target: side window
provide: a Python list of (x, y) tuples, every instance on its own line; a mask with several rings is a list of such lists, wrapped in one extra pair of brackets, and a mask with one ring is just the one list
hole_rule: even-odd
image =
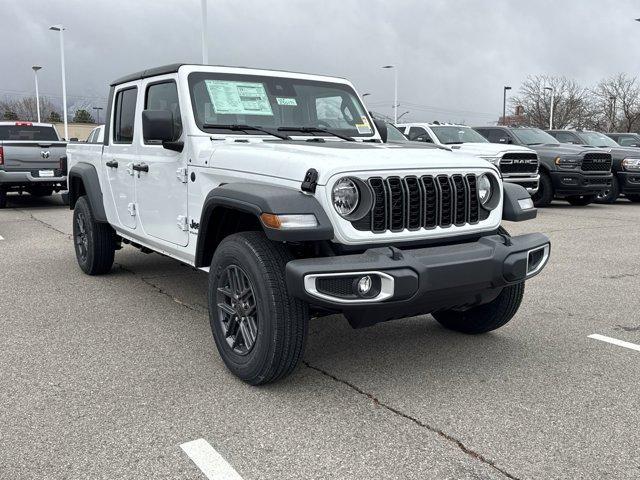
[(118, 91), (115, 98), (114, 109), (113, 134), (113, 139), (114, 143), (133, 143), (135, 115), (137, 94), (137, 88), (134, 87)]
[(408, 138), (413, 141), (420, 141), (429, 143), (433, 143), (433, 141), (428, 133), (424, 128), (420, 127), (409, 127)]
[[(630, 137), (618, 137), (617, 141), (620, 145), (625, 146), (637, 146), (640, 142)], [(614, 140), (616, 140), (615, 137)]]
[(508, 138), (506, 134), (503, 130), (499, 129), (486, 129), (481, 132), (491, 143), (508, 143), (504, 139)]
[(182, 135), (182, 126), (181, 115), (178, 97), (177, 86), (173, 80), (165, 82), (152, 84), (147, 87), (145, 102), (145, 110), (160, 110), (169, 111), (172, 113), (174, 125), (174, 140), (177, 140)]
[(568, 132), (556, 132), (551, 134), (561, 143), (580, 143), (578, 139), (572, 134)]

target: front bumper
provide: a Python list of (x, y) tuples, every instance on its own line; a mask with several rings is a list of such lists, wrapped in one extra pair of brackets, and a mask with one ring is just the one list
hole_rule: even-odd
[(0, 170), (0, 187), (6, 190), (10, 189), (14, 189), (31, 185), (58, 187), (65, 190), (67, 182), (67, 177), (63, 175), (61, 170), (57, 169), (46, 169), (54, 171), (54, 176), (50, 177), (39, 177), (39, 170), (31, 171), (10, 171)]
[(539, 186), (539, 180), (540, 176), (538, 175), (524, 177), (520, 176), (513, 176), (503, 175), (503, 181), (509, 183), (517, 184), (525, 188), (527, 192), (533, 195), (538, 192)]
[[(505, 286), (519, 283), (539, 273), (547, 263), (550, 251), (550, 241), (544, 234), (534, 233), (509, 238), (510, 245), (505, 244), (505, 238), (499, 235), (485, 236), (474, 242), (422, 248), (402, 251), (387, 247), (370, 249), (361, 254), (296, 260), (290, 261), (286, 267), (286, 280), (290, 294), (316, 307), (344, 313), (354, 326), (364, 326), (391, 319), (429, 313), (437, 310), (468, 307), (489, 302), (495, 298)], [(358, 278), (380, 276), (377, 287), (379, 294), (372, 298), (362, 298), (355, 294)], [(332, 279), (336, 282), (319, 283), (319, 279)], [(347, 292), (352, 281), (354, 293)]]
[(640, 194), (640, 172), (617, 172), (617, 177), (620, 189), (620, 193)]
[(578, 195), (596, 195), (610, 188), (612, 183), (612, 173), (597, 173), (591, 174), (578, 171), (552, 171), (551, 178), (556, 196), (564, 197)]

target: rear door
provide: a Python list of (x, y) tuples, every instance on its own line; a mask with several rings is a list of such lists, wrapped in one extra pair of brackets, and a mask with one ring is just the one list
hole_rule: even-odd
[(138, 133), (136, 128), (136, 108), (138, 101), (138, 86), (126, 86), (115, 90), (111, 110), (113, 114), (111, 121), (110, 136), (108, 144), (104, 149), (101, 168), (103, 168), (108, 182), (110, 192), (120, 224), (124, 227), (135, 230), (137, 224), (136, 217), (135, 192), (133, 164), (137, 161), (137, 148), (134, 140)]
[[(187, 219), (187, 147), (181, 152), (166, 149), (160, 143), (145, 140), (142, 131), (138, 143), (138, 162), (144, 166), (144, 171), (135, 172), (136, 200), (139, 211), (139, 224), (145, 234), (181, 246), (187, 246), (189, 238)], [(174, 125), (174, 142), (183, 138), (181, 111), (176, 82), (172, 79), (155, 80), (142, 85), (144, 91), (143, 110), (164, 110), (172, 113)]]

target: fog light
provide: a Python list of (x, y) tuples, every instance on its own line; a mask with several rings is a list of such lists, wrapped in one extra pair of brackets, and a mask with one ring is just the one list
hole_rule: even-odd
[(373, 282), (372, 281), (371, 277), (367, 275), (360, 278), (357, 283), (357, 291), (360, 296), (366, 296), (371, 290)]

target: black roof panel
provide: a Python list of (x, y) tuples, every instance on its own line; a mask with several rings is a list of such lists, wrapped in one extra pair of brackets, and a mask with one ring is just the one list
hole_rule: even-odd
[(186, 64), (182, 63), (176, 63), (163, 66), (153, 68), (127, 75), (116, 80), (111, 83), (110, 86), (113, 86), (128, 82), (142, 79), (150, 77), (172, 73), (176, 73), (181, 66)]

